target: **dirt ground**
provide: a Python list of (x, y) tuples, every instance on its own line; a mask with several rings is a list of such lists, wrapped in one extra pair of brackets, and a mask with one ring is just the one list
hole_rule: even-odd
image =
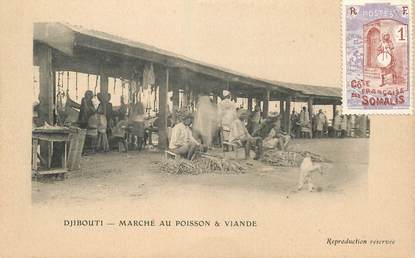
[(251, 165), (244, 174), (212, 174), (190, 175), (173, 175), (160, 172), (158, 163), (162, 157), (162, 153), (150, 150), (146, 150), (139, 152), (120, 153), (116, 152), (96, 154), (82, 157), (81, 170), (67, 173), (67, 178), (62, 181), (51, 178), (33, 179), (32, 184), (32, 202), (36, 207), (54, 205), (60, 206), (96, 204), (108, 202), (125, 201), (135, 201), (163, 196), (180, 195), (191, 196), (202, 192), (210, 194), (226, 193), (230, 195), (259, 193), (281, 198), (291, 198), (304, 195), (345, 195), (365, 191), (367, 187), (367, 180), (369, 139), (301, 139), (293, 141), (291, 148), (295, 150), (307, 150), (322, 155), (333, 162), (324, 166), (324, 171), (322, 175), (316, 173), (313, 180), (315, 185), (322, 191), (310, 193), (305, 189), (299, 193), (294, 192), (298, 183), (299, 173), (299, 168), (281, 168), (268, 165), (255, 161), (250, 161)]

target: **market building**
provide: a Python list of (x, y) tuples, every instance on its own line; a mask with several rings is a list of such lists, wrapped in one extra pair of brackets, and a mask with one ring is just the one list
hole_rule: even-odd
[[(39, 99), (40, 103), (39, 116), (53, 126), (56, 122), (55, 113), (59, 81), (64, 80), (63, 71), (88, 74), (88, 89), (89, 87), (89, 75), (96, 77), (95, 85), (90, 86), (96, 92), (109, 92), (110, 78), (114, 78), (114, 89), (116, 80), (120, 79), (128, 86), (129, 102), (133, 103), (143, 89), (151, 88), (154, 95), (154, 101), (150, 107), (156, 110), (160, 119), (158, 124), (159, 148), (166, 149), (167, 131), (168, 103), (172, 102), (173, 109), (195, 103), (200, 92), (208, 93), (216, 103), (223, 90), (229, 90), (236, 98), (246, 98), (248, 110), (252, 110), (254, 101), (261, 104), (265, 116), (268, 114), (270, 101), (279, 101), (280, 112), (283, 116), (283, 127), (289, 131), (291, 127), (291, 113), (293, 102), (307, 102), (310, 119), (315, 105), (331, 105), (334, 111), (341, 102), (341, 88), (324, 87), (265, 80), (194, 60), (180, 55), (144, 44), (128, 40), (105, 33), (63, 23), (34, 23), (33, 49), (33, 65), (39, 67)], [(58, 77), (60, 71), (62, 75)]]

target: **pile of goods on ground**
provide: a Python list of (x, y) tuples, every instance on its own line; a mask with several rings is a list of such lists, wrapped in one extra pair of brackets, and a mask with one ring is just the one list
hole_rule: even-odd
[(228, 160), (219, 157), (208, 155), (202, 155), (190, 160), (181, 158), (171, 159), (163, 159), (160, 166), (161, 171), (173, 174), (192, 174), (192, 175), (208, 173), (233, 174), (244, 173), (245, 168), (236, 161)]
[(318, 154), (307, 151), (281, 151), (276, 149), (272, 149), (264, 152), (264, 156), (262, 160), (264, 162), (275, 166), (284, 167), (299, 167), (303, 159), (308, 152), (313, 162), (320, 162), (329, 163), (331, 162), (324, 157)]

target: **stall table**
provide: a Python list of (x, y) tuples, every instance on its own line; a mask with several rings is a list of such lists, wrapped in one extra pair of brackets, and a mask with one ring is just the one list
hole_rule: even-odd
[[(68, 171), (67, 164), (68, 155), (67, 154), (68, 145), (71, 141), (73, 132), (70, 128), (60, 127), (52, 127), (48, 128), (37, 128), (33, 129), (32, 134), (32, 170), (34, 175), (56, 174), (64, 177), (64, 174)], [(63, 142), (64, 146), (63, 151), (61, 155), (61, 167), (56, 168), (52, 168), (53, 146), (54, 142)], [(39, 157), (46, 167), (39, 169), (37, 161), (38, 155), (38, 146), (41, 140), (48, 143), (48, 154), (45, 161), (40, 154)]]

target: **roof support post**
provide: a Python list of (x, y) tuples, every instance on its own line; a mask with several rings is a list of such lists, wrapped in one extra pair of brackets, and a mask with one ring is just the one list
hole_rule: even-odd
[(101, 72), (100, 75), (100, 92), (104, 92), (108, 93), (108, 76), (103, 72)]
[(159, 89), (159, 119), (158, 130), (159, 137), (158, 148), (164, 151), (167, 147), (167, 140), (168, 142), (167, 133), (167, 125), (168, 107), (168, 103), (167, 105), (168, 100), (169, 78), (169, 68), (165, 68), (165, 78), (163, 79)]
[(263, 105), (263, 117), (267, 117), (268, 116), (269, 108), (270, 92), (270, 91), (268, 88), (266, 91), (264, 100)]
[(185, 80), (185, 87), (183, 95), (182, 104), (185, 107), (187, 107), (189, 103), (189, 99), (190, 97), (189, 93), (190, 89), (189, 84), (187, 78), (183, 79)]
[(252, 96), (248, 96), (248, 110), (251, 111), (252, 111), (253, 101), (253, 100)]
[(291, 107), (291, 96), (288, 96), (286, 100), (285, 117), (286, 117), (285, 122), (285, 130), (290, 136), (291, 130), (291, 111), (290, 113)]
[(285, 129), (286, 113), (285, 115), (284, 108), (284, 100), (280, 100), (280, 113), (279, 113), (281, 120), (281, 129)]
[(200, 91), (200, 86), (195, 86), (195, 84), (192, 88), (192, 96), (191, 100), (192, 112), (193, 112), (196, 106), (198, 99)]
[(334, 120), (336, 113), (336, 104), (333, 104), (332, 109), (332, 125), (334, 125)]
[(55, 73), (52, 62), (52, 49), (48, 46), (42, 44), (39, 48), (38, 58), (39, 62), (39, 99), (40, 103), (39, 110), (39, 117), (43, 120), (47, 122), (51, 125), (55, 124), (54, 123), (54, 113), (55, 91)]
[(311, 131), (310, 133), (312, 138), (313, 129), (314, 125), (313, 124), (313, 112), (314, 114), (313, 107), (313, 99), (314, 98), (310, 97), (308, 99), (308, 108), (309, 116), (309, 120), (311, 123)]
[(176, 121), (176, 113), (175, 111), (179, 109), (179, 89), (176, 84), (176, 87), (173, 87), (173, 91), (172, 102), (173, 106), (172, 107), (172, 111), (173, 125)]
[(217, 97), (216, 92), (213, 96), (213, 103), (217, 104), (218, 102), (218, 95)]
[(312, 121), (313, 111), (313, 100), (310, 96), (308, 99), (307, 105), (308, 103), (308, 107), (309, 117), (310, 121)]
[[(54, 116), (55, 94), (56, 90), (55, 85), (55, 71), (53, 65), (52, 50), (49, 46), (41, 44), (39, 48), (38, 56), (39, 72), (39, 100), (40, 102), (38, 114), (40, 119), (45, 122), (51, 125), (55, 125)], [(49, 168), (51, 163), (52, 157), (52, 144), (48, 142), (40, 142), (40, 154), (43, 160), (47, 161), (47, 164), (43, 164)], [(32, 161), (36, 163), (36, 160)]]

